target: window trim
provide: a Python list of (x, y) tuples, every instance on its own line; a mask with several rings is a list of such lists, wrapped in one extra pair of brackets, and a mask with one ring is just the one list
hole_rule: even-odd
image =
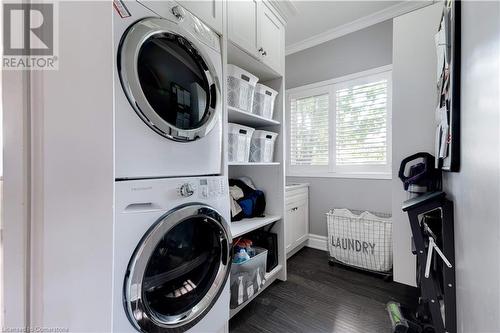
[[(392, 65), (387, 65), (368, 70), (294, 88), (286, 90), (286, 105), (289, 116), (290, 114), (291, 99), (301, 98), (320, 94), (329, 93), (329, 164), (326, 166), (292, 166), (290, 159), (291, 116), (287, 117), (286, 143), (287, 153), (286, 163), (287, 163), (286, 175), (300, 177), (320, 177), (366, 179), (392, 179)], [(335, 91), (340, 86), (350, 81), (360, 81), (371, 76), (380, 76), (388, 79), (387, 108), (387, 164), (383, 166), (378, 165), (350, 166), (335, 166), (336, 153), (335, 149), (336, 127), (336, 108)]]

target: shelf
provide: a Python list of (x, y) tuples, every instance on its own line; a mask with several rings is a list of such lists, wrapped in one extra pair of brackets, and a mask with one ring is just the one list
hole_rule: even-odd
[(265, 274), (265, 279), (268, 280), (274, 277), (281, 271), (282, 267), (282, 265), (278, 265), (270, 272)]
[(260, 290), (256, 293), (250, 298), (235, 309), (230, 309), (230, 319), (234, 316), (254, 299), (264, 290), (269, 286), (276, 280), (277, 276), (281, 271), (283, 267), (282, 265), (278, 265), (277, 267), (270, 272), (265, 275), (266, 282), (265, 283)]
[(229, 122), (232, 122), (252, 127), (260, 127), (267, 126), (280, 125), (280, 122), (247, 112), (241, 110), (230, 106), (228, 106), (228, 118)]
[(231, 230), (233, 239), (237, 237), (277, 221), (281, 219), (281, 216), (267, 215), (269, 216), (262, 217), (250, 218), (246, 218), (240, 221), (232, 222), (231, 225)]
[(228, 165), (231, 166), (267, 166), (280, 165), (280, 163), (278, 162), (260, 163), (258, 162), (229, 162)]

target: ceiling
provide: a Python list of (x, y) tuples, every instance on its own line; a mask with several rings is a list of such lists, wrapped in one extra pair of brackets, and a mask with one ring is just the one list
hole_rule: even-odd
[(392, 6), (400, 4), (405, 1), (363, 1), (345, 0), (343, 1), (292, 1), (298, 11), (296, 15), (290, 17), (287, 24), (286, 37), (286, 47), (315, 36), (328, 30), (334, 29), (386, 9)]

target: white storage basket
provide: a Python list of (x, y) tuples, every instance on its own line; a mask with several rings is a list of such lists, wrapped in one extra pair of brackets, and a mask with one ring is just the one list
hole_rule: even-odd
[(273, 162), (274, 148), (276, 139), (278, 135), (277, 133), (269, 132), (268, 131), (256, 130), (253, 134), (251, 142), (250, 151), (250, 162), (265, 163), (269, 163)]
[(392, 232), (392, 225), (391, 216), (388, 214), (354, 211), (346, 209), (334, 209), (327, 213), (328, 237), (328, 247), (330, 256), (342, 263), (372, 271), (381, 272), (387, 272), (391, 270), (393, 265)]
[(278, 94), (276, 91), (264, 85), (257, 83), (255, 89), (252, 112), (253, 113), (268, 119), (273, 119), (274, 105), (276, 97)]
[(227, 69), (228, 73), (227, 78), (228, 90), (227, 101), (229, 106), (247, 112), (252, 112), (252, 108), (254, 95), (255, 87), (259, 79), (250, 73), (234, 65), (228, 64)]
[(249, 157), (251, 141), (252, 136), (255, 130), (249, 127), (232, 123), (228, 123), (228, 158), (229, 162), (249, 162)]

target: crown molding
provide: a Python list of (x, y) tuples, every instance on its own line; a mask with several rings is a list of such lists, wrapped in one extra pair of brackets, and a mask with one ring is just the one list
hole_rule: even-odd
[(289, 0), (267, 0), (282, 17), (285, 21), (286, 23), (291, 16), (295, 16), (298, 12), (298, 10), (293, 1)]
[(379, 11), (356, 20), (337, 27), (300, 41), (287, 46), (285, 51), (285, 55), (289, 55), (318, 45), (337, 38), (382, 22), (407, 13), (424, 7), (432, 4), (434, 1), (430, 0), (422, 1), (405, 0), (404, 2), (391, 6)]

